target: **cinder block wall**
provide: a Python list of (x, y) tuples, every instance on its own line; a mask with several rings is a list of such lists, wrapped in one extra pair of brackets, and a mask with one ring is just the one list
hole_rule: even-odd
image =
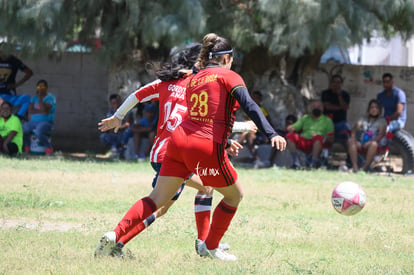
[[(50, 58), (26, 59), (21, 58), (23, 62), (33, 70), (34, 74), (30, 80), (17, 89), (18, 94), (27, 94), (34, 95), (36, 82), (40, 79), (44, 79), (48, 81), (49, 85), (49, 92), (54, 94), (57, 98), (56, 119), (52, 142), (56, 150), (72, 152), (83, 152), (87, 151), (102, 152), (104, 149), (99, 140), (99, 133), (97, 127), (97, 123), (106, 114), (108, 107), (108, 68), (98, 62), (93, 55), (89, 54), (67, 53), (62, 56)], [(22, 74), (18, 72), (17, 79), (21, 78)]]
[(337, 73), (343, 76), (344, 80), (343, 88), (350, 93), (351, 99), (350, 108), (348, 112), (348, 119), (351, 124), (355, 123), (360, 117), (367, 115), (367, 105), (370, 100), (376, 97), (379, 92), (383, 90), (382, 81), (382, 75), (387, 72), (391, 73), (394, 77), (394, 81), (395, 85), (404, 90), (407, 98), (407, 121), (405, 129), (414, 135), (414, 124), (410, 123), (410, 119), (414, 119), (414, 67), (377, 66), (336, 65), (321, 64), (319, 69), (314, 76), (314, 87), (320, 97), (320, 92), (329, 87), (329, 76)]

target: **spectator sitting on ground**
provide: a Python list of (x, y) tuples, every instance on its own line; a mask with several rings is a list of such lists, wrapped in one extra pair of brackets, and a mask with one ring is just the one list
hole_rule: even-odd
[[(153, 103), (149, 103), (144, 106), (143, 112), (143, 117), (139, 120), (137, 124), (133, 126), (132, 130), (134, 137), (135, 151), (139, 159), (143, 159), (149, 156), (149, 153), (155, 138), (157, 126), (157, 108)], [(143, 139), (148, 139), (148, 142), (145, 148), (143, 154), (140, 150)]]
[[(103, 145), (110, 147), (111, 153), (110, 158), (117, 158), (121, 157), (124, 150), (124, 144), (126, 140), (126, 136), (128, 135), (128, 129), (133, 123), (133, 117), (131, 112), (129, 112), (122, 121), (122, 124), (117, 132), (104, 132), (100, 134), (100, 140)], [(116, 111), (122, 103), (122, 97), (118, 94), (110, 94), (109, 100), (110, 110), (106, 113), (106, 118), (112, 117)]]
[(368, 170), (376, 154), (379, 147), (383, 148), (387, 146), (386, 133), (387, 121), (382, 117), (380, 117), (381, 113), (381, 106), (378, 100), (372, 99), (368, 105), (368, 117), (359, 120), (352, 129), (350, 137), (348, 141), (348, 152), (351, 160), (353, 173), (359, 171), (358, 162), (358, 151), (363, 150), (367, 156), (364, 164), (360, 170), (366, 171)]
[[(241, 144), (245, 144), (254, 159), (254, 164), (256, 168), (261, 167), (266, 165), (266, 163), (262, 163), (259, 158), (257, 154), (256, 146), (263, 144), (268, 143), (268, 138), (260, 132), (242, 132), (237, 141)], [(252, 94), (252, 98), (254, 101), (260, 108), (262, 112), (270, 124), (272, 125), (269, 114), (266, 108), (261, 105), (263, 95), (258, 91), (254, 91)]]
[(22, 153), (23, 135), (22, 126), (20, 121), (18, 117), (12, 114), (12, 106), (9, 102), (3, 101), (0, 107), (0, 153), (6, 154), (10, 156), (16, 155)]
[(25, 152), (29, 152), (30, 148), (30, 137), (33, 133), (38, 139), (40, 144), (44, 145), (46, 147), (45, 152), (47, 154), (51, 154), (53, 150), (49, 139), (54, 125), (56, 104), (56, 97), (52, 94), (48, 92), (48, 84), (46, 80), (38, 80), (36, 88), (36, 94), (31, 98), (30, 103), (28, 114), (29, 114), (29, 121), (23, 124), (24, 140)]
[(323, 145), (327, 143), (332, 143), (334, 138), (334, 126), (332, 120), (327, 116), (323, 114), (323, 106), (321, 101), (317, 100), (313, 100), (310, 105), (311, 109), (311, 114), (305, 115), (293, 124), (287, 127), (288, 133), (285, 138), (288, 140), (288, 149), (291, 154), (293, 163), (291, 168), (296, 169), (301, 167), (297, 150), (298, 149), (302, 151), (306, 154), (311, 154), (311, 160), (309, 164), (310, 168), (318, 168), (321, 164), (319, 157), (323, 148)]
[[(26, 82), (33, 74), (32, 70), (28, 67), (20, 60), (13, 55), (9, 54), (11, 48), (8, 48), (8, 44), (1, 42), (0, 45), (0, 98), (8, 102), (13, 106), (19, 106), (19, 111), (18, 109), (17, 115), (21, 119), (25, 119), (30, 103), (30, 95), (16, 95), (16, 88)], [(16, 75), (19, 70), (24, 72), (24, 76), (16, 83)]]
[(348, 124), (347, 119), (347, 111), (350, 105), (350, 94), (342, 89), (343, 79), (340, 75), (336, 74), (331, 77), (330, 88), (322, 92), (321, 99), (323, 104), (324, 110), (324, 114), (332, 118), (335, 128), (335, 141), (339, 142), (346, 145), (347, 138), (350, 130), (349, 122)]
[[(297, 117), (295, 115), (289, 114), (291, 115), (286, 116), (285, 121), (285, 128), (283, 129), (276, 129), (276, 132), (283, 137), (286, 138), (286, 136), (288, 132), (287, 128), (291, 125), (295, 123), (297, 121)], [(264, 167), (271, 167), (274, 163), (276, 155), (278, 151), (278, 150), (273, 147), (269, 157), (269, 160), (264, 163)]]
[(385, 73), (382, 77), (384, 90), (377, 95), (377, 99), (384, 109), (384, 116), (388, 124), (388, 132), (394, 132), (400, 129), (403, 129), (405, 125), (407, 117), (406, 110), (406, 96), (404, 91), (394, 85), (393, 76), (389, 73)]

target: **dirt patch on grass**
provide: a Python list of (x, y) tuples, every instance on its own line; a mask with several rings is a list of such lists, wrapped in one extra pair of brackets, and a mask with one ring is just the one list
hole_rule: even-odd
[(0, 228), (5, 229), (23, 229), (36, 230), (42, 232), (54, 231), (61, 232), (66, 232), (74, 230), (79, 231), (85, 231), (86, 229), (85, 225), (79, 223), (59, 222), (37, 221), (33, 220), (23, 219), (0, 219)]

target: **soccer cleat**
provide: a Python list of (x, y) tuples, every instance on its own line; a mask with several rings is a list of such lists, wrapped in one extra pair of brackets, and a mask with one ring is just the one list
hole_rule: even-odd
[(107, 256), (113, 256), (111, 255), (113, 248), (114, 250), (116, 239), (116, 234), (114, 231), (110, 231), (110, 232), (105, 233), (101, 238), (95, 250), (94, 256), (96, 257)]
[(237, 259), (238, 258), (234, 255), (228, 253), (219, 248), (214, 249), (210, 250), (206, 248), (205, 242), (202, 242), (198, 251), (199, 255), (203, 257), (209, 257), (214, 259), (218, 259), (224, 261), (236, 261)]
[(136, 258), (128, 248), (124, 248), (124, 244), (123, 244), (120, 242), (118, 242), (112, 249), (110, 256), (117, 258), (134, 260)]
[[(202, 240), (198, 239), (196, 239), (195, 242), (195, 247), (196, 253), (200, 255), (199, 251), (200, 249), (200, 247), (203, 242)], [(230, 249), (230, 245), (227, 243), (220, 243), (219, 246), (220, 249), (224, 251), (226, 251)]]
[(122, 258), (124, 258), (124, 254), (122, 250), (122, 249), (124, 245), (120, 242), (116, 244), (112, 249), (110, 253), (110, 256), (120, 258), (124, 259)]

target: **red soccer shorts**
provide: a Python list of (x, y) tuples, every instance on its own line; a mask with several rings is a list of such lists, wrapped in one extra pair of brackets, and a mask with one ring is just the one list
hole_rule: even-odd
[(319, 142), (323, 145), (324, 138), (320, 135), (316, 135), (311, 139), (307, 139), (298, 135), (297, 133), (291, 132), (286, 135), (286, 139), (292, 142), (296, 145), (296, 148), (302, 151), (307, 154), (311, 153), (312, 152), (313, 144), (317, 141), (321, 141)]
[(162, 176), (168, 176), (186, 178), (192, 173), (201, 177), (204, 186), (225, 187), (234, 184), (237, 179), (237, 174), (229, 159), (225, 150), (225, 145), (219, 144), (213, 141), (195, 134), (187, 133), (187, 130), (179, 126), (173, 132), (168, 144), (167, 151), (159, 175)]

